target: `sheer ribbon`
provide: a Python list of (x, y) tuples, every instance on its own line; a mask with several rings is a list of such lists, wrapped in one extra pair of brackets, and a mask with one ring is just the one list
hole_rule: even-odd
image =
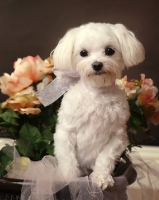
[(54, 70), (53, 72), (59, 76), (56, 78), (41, 91), (40, 92), (36, 92), (35, 94), (44, 106), (48, 106), (50, 104), (54, 102), (59, 98), (67, 91), (70, 86), (74, 84), (79, 80), (79, 76), (78, 73), (74, 72), (61, 72), (55, 69)]

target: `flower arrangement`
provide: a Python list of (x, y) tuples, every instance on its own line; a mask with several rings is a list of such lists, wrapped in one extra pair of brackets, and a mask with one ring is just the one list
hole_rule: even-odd
[[(4, 73), (4, 75), (0, 77), (0, 87), (2, 92), (10, 97), (6, 101), (0, 104), (0, 137), (9, 137), (15, 140), (15, 144), (16, 148), (21, 156), (28, 157), (32, 160), (36, 161), (41, 159), (45, 155), (53, 155), (53, 134), (55, 130), (55, 126), (57, 117), (57, 111), (60, 105), (60, 100), (56, 101), (54, 104), (44, 107), (35, 95), (35, 91), (41, 91), (47, 84), (53, 80), (54, 76), (52, 72), (53, 62), (51, 58), (43, 60), (38, 56), (34, 57), (28, 56), (22, 59), (18, 59), (13, 65), (14, 71), (11, 75)], [(4, 174), (6, 167), (12, 160), (8, 155), (4, 153), (6, 148), (9, 146), (5, 146), (0, 152), (0, 176)]]
[[(134, 79), (129, 81), (127, 80), (127, 76), (125, 76), (121, 79), (117, 79), (116, 82), (120, 89), (124, 91), (128, 101), (131, 115), (128, 122), (128, 130), (129, 144), (128, 148), (131, 152), (132, 147), (135, 146), (139, 146), (147, 142), (148, 141), (154, 140), (154, 139), (149, 129), (149, 124), (159, 125), (159, 101), (157, 96), (158, 90), (153, 84), (153, 80), (148, 78), (145, 78), (145, 74), (141, 74), (141, 78), (140, 80), (136, 80)], [(137, 140), (135, 136), (142, 133), (144, 133), (144, 139), (141, 141)]]
[[(45, 108), (35, 95), (35, 91), (40, 91), (55, 78), (52, 72), (53, 66), (53, 62), (51, 58), (43, 60), (38, 56), (34, 57), (28, 56), (22, 59), (19, 59), (13, 64), (14, 72), (10, 75), (6, 73), (0, 78), (0, 87), (2, 92), (10, 97), (6, 101), (0, 104), (0, 136), (8, 136), (15, 140), (15, 146), (21, 157), (27, 157), (34, 161), (38, 161), (45, 155), (53, 155), (53, 133), (55, 132), (55, 128), (57, 117), (57, 111), (60, 106), (61, 98)], [(130, 143), (127, 150), (131, 151), (132, 146), (139, 146), (147, 140), (152, 140), (148, 126), (149, 122), (158, 125), (159, 123), (159, 101), (157, 97), (158, 89), (153, 84), (153, 80), (145, 78), (145, 74), (141, 74), (141, 80), (134, 80), (128, 81), (126, 75), (124, 78), (116, 80), (116, 83), (120, 89), (124, 91), (129, 103), (131, 115), (128, 122), (128, 135)], [(3, 176), (6, 172), (6, 168), (13, 160), (3, 151), (9, 146), (5, 146), (0, 152), (0, 176)], [(145, 137), (144, 141), (138, 141), (136, 138), (136, 134), (141, 133), (145, 133)]]

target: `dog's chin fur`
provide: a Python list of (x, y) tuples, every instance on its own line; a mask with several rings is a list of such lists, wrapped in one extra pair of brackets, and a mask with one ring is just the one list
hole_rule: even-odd
[(115, 80), (115, 76), (112, 74), (110, 73), (112, 72), (102, 72), (104, 73), (96, 74), (97, 73), (88, 74), (87, 76), (83, 77), (82, 78), (83, 81), (85, 85), (89, 85), (89, 86), (97, 88), (101, 88), (106, 86), (110, 86), (114, 84)]
[[(107, 86), (111, 86), (115, 82), (116, 78), (120, 78), (121, 76), (121, 71), (119, 66), (114, 62), (107, 61), (106, 63), (105, 59), (102, 63), (103, 63), (103, 67), (102, 70), (98, 71), (94, 71), (92, 68), (92, 67), (91, 63), (87, 63), (86, 61), (82, 61), (77, 64), (76, 70), (79, 74), (84, 83), (96, 88), (96, 87), (98, 88)], [(121, 65), (122, 67), (122, 62)]]
[[(114, 184), (113, 179), (111, 175), (114, 169), (116, 161), (128, 145), (127, 130), (127, 121), (130, 115), (128, 102), (124, 94), (114, 84), (116, 78), (120, 78), (121, 73), (125, 66), (128, 67), (135, 65), (143, 61), (144, 57), (144, 50), (141, 44), (135, 37), (133, 33), (126, 29), (123, 25), (119, 24), (114, 25), (101, 23), (90, 23), (73, 29), (67, 32), (65, 36), (61, 39), (54, 52), (54, 64), (59, 74), (65, 72), (76, 73), (80, 76), (80, 80), (75, 85), (70, 87), (68, 91), (64, 96), (58, 116), (58, 121), (54, 137), (55, 145), (55, 154), (58, 161), (58, 165), (67, 181), (82, 175), (88, 175), (92, 171), (91, 177), (93, 181), (97, 183), (103, 189)], [(94, 62), (98, 62), (102, 63), (102, 68), (96, 72), (92, 67)], [(113, 48), (116, 52), (112, 55), (105, 54), (105, 48)], [(84, 58), (80, 54), (81, 50), (85, 50), (89, 53)]]

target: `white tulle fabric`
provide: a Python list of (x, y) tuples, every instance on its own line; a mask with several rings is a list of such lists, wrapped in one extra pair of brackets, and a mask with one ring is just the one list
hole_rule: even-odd
[[(135, 152), (131, 152), (131, 157), (133, 161), (133, 165), (130, 161), (126, 156), (124, 162), (121, 161), (119, 164), (116, 172), (118, 176), (113, 178), (115, 183), (113, 187), (110, 187), (103, 191), (91, 180), (91, 175), (74, 179), (70, 182), (65, 181), (59, 168), (55, 157), (50, 156), (46, 156), (41, 160), (36, 162), (32, 161), (30, 163), (27, 167), (24, 162), (21, 167), (22, 159), (14, 147), (10, 147), (5, 149), (5, 153), (14, 159), (11, 165), (10, 169), (8, 173), (5, 177), (20, 179), (24, 180), (23, 181), (21, 193), (21, 200), (97, 200), (128, 200), (128, 196), (130, 197), (129, 200), (133, 199), (134, 193), (129, 192), (127, 197), (127, 186), (135, 182), (140, 186), (142, 192), (137, 198), (136, 200), (153, 200), (155, 195), (159, 196), (159, 190), (157, 190), (159, 182), (159, 165), (155, 162), (146, 162)], [(158, 193), (156, 194), (154, 193), (154, 189)]]
[[(140, 190), (138, 193), (137, 195), (136, 193), (137, 199), (135, 200), (154, 200), (159, 199), (159, 164), (155, 162), (155, 160), (148, 161), (144, 161), (141, 157), (139, 153), (136, 151), (135, 151), (131, 153), (131, 158), (133, 161), (133, 166), (137, 172), (137, 179), (135, 183), (136, 186), (139, 186)], [(133, 196), (134, 196), (133, 192), (131, 192), (135, 190), (133, 190), (129, 192), (130, 200), (134, 200)]]
[(127, 200), (126, 188), (129, 184), (126, 178), (125, 173), (131, 173), (132, 170), (132, 166), (129, 166), (122, 176), (114, 178), (115, 183), (114, 187), (108, 188), (103, 192), (96, 184), (91, 181), (91, 174), (88, 178), (88, 176), (77, 178), (69, 183), (70, 182), (65, 182), (59, 169), (55, 158), (50, 156), (45, 156), (42, 161), (36, 162), (32, 162), (29, 167), (25, 175), (24, 183), (21, 194), (21, 200), (27, 200), (25, 199), (34, 200), (54, 200), (58, 199), (62, 200), (66, 199), (75, 200), (92, 200), (96, 199), (101, 200), (105, 199), (110, 200), (116, 199), (119, 200)]

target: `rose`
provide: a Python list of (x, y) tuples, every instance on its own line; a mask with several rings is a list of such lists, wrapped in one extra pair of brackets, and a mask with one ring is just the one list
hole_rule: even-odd
[(31, 85), (34, 82), (40, 81), (41, 80), (44, 73), (40, 70), (47, 66), (49, 66), (51, 65), (45, 62), (38, 56), (35, 57), (29, 56), (26, 57), (22, 59), (20, 57), (14, 64), (14, 72), (10, 75), (6, 73), (1, 77), (0, 78), (0, 87), (2, 91), (2, 93), (6, 94), (10, 96), (14, 95), (15, 93), (20, 91)]
[(2, 108), (9, 108), (13, 110), (21, 113), (22, 114), (39, 114), (41, 112), (40, 108), (37, 107), (40, 105), (41, 105), (41, 103), (36, 97), (34, 94), (34, 91), (32, 86), (31, 86), (26, 89), (20, 92), (18, 92), (14, 95), (9, 98), (4, 102), (2, 104)]
[(53, 61), (52, 57), (48, 57), (50, 58), (45, 59), (42, 66), (40, 70), (43, 74), (51, 74), (53, 69)]
[(37, 55), (36, 57), (28, 56), (22, 59), (19, 58), (14, 64), (14, 68), (15, 70), (14, 72), (15, 76), (20, 77), (24, 77), (31, 80), (32, 82), (36, 82), (42, 79), (42, 77), (43, 73), (39, 70), (43, 67), (44, 61)]
[(10, 96), (16, 94), (14, 93), (18, 92), (27, 87), (32, 83), (32, 80), (28, 79), (24, 77), (19, 77), (15, 76), (15, 74), (13, 73), (10, 75), (6, 73), (3, 73), (5, 74), (1, 77), (0, 78), (0, 88), (2, 92), (2, 93), (6, 94)]
[(15, 70), (14, 72), (17, 77), (22, 76), (32, 80), (33, 82), (37, 82), (37, 81), (41, 80), (43, 74), (48, 74), (52, 73), (53, 63), (53, 61), (51, 57), (48, 58), (43, 61), (38, 55), (36, 57), (28, 56), (22, 59), (18, 59), (14, 64), (14, 68)]

